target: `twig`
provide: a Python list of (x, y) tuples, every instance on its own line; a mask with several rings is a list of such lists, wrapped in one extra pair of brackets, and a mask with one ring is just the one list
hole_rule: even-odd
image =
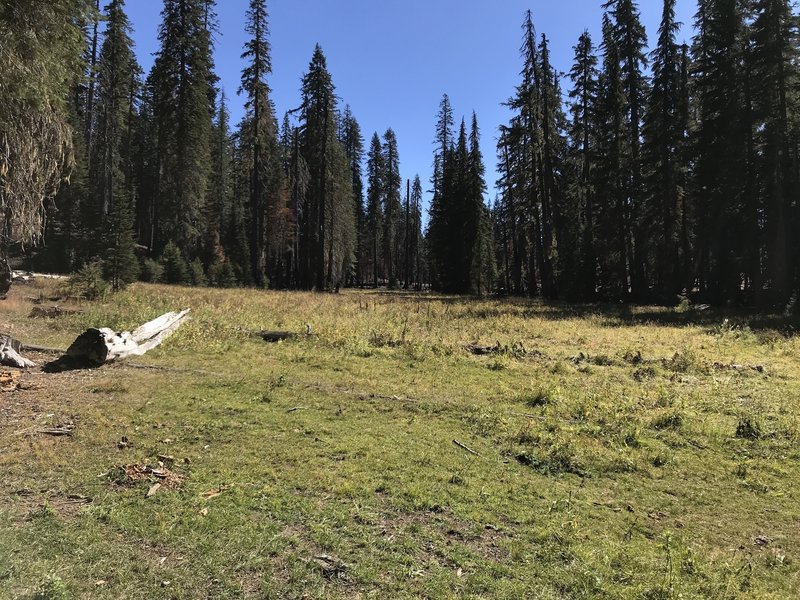
[(299, 406), (297, 407), (292, 408), (286, 411), (289, 413), (295, 412), (301, 410), (308, 410), (308, 407), (305, 407)]
[(480, 457), (482, 456), (479, 453), (472, 449), (455, 439), (454, 438), (453, 442), (455, 445), (461, 448), (471, 454)]
[(73, 435), (73, 431), (70, 429), (46, 429), (42, 430), (39, 430), (38, 433), (43, 435), (58, 436), (67, 436), (71, 437)]

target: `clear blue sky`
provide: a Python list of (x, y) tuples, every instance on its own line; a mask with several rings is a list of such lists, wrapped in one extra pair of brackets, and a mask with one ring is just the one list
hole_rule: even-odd
[[(519, 81), (521, 26), (526, 9), (532, 9), (538, 34), (545, 33), (551, 41), (555, 68), (563, 72), (570, 70), (575, 42), (584, 29), (588, 29), (599, 44), (603, 0), (268, 0), (274, 73), (269, 77), (279, 117), (299, 104), (300, 78), (307, 68), (316, 42), (322, 45), (341, 102), (349, 104), (361, 125), (367, 146), (373, 132), (383, 133), (390, 126), (397, 133), (403, 178), (412, 178), (419, 173), (427, 190), (431, 172), (435, 117), (442, 94), (448, 92), (457, 115), (469, 117), (475, 109), (480, 123), (490, 199), (494, 200), (496, 131), (509, 117), (502, 105)], [(234, 124), (242, 117), (241, 98), (236, 96), (242, 65), (240, 55), (244, 41), (243, 22), (248, 0), (218, 0), (220, 34), (216, 42), (216, 70), (229, 97)], [(152, 64), (152, 55), (156, 50), (162, 0), (127, 0), (127, 10), (133, 26), (138, 57), (146, 72)], [(662, 9), (661, 0), (639, 0), (640, 7), (651, 45), (655, 42)], [(696, 7), (696, 0), (678, 0), (678, 19), (690, 26)], [(687, 43), (691, 29), (683, 28)], [(566, 92), (570, 82), (562, 82)]]

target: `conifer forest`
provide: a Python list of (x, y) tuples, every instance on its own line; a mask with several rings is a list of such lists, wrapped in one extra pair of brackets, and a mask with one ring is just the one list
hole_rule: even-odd
[[(569, 301), (618, 301), (675, 305), (681, 298), (712, 304), (784, 309), (794, 307), (800, 285), (800, 42), (797, 11), (791, 0), (699, 0), (689, 45), (679, 41), (674, 0), (665, 0), (657, 38), (648, 41), (635, 0), (606, 0), (600, 40), (586, 32), (574, 41), (574, 63), (553, 65), (547, 34), (537, 31), (533, 13), (521, 15), (519, 84), (504, 92), (511, 117), (507, 123), (479, 123), (479, 114), (455, 115), (448, 95), (430, 109), (431, 171), (403, 181), (395, 131), (365, 132), (337, 88), (322, 47), (309, 48), (310, 61), (298, 88), (296, 109), (278, 116), (272, 99), (270, 27), (267, 0), (251, 0), (242, 21), (247, 35), (239, 94), (245, 99), (246, 115), (232, 124), (226, 94), (219, 88), (213, 56), (217, 23), (214, 0), (164, 0), (160, 16), (159, 49), (148, 74), (138, 66), (124, 0), (13, 0), (0, 3), (0, 206), (3, 255), (25, 256), (35, 269), (66, 273), (95, 268), (117, 290), (136, 280), (209, 286), (333, 291), (345, 287), (382, 287), (480, 295), (499, 294)], [(482, 156), (480, 135), (497, 137), (496, 156)], [(496, 161), (499, 181), (486, 181), (486, 161)]]

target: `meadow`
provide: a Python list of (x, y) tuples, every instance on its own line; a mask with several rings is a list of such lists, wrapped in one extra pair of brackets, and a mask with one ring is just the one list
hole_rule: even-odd
[[(88, 326), (108, 326), (124, 331), (169, 310), (192, 308), (192, 319), (161, 347), (136, 360), (95, 369), (48, 373), (34, 368), (0, 395), (0, 598), (536, 598), (547, 599), (796, 598), (800, 592), (800, 368), (793, 324), (780, 317), (754, 317), (721, 311), (596, 305), (571, 306), (512, 299), (479, 299), (369, 291), (323, 294), (198, 289), (138, 284), (106, 300), (76, 305), (82, 312), (54, 318), (28, 318), (35, 298), (53, 296), (55, 282), (15, 287), (0, 307), (0, 329), (27, 343), (64, 348)], [(305, 332), (308, 324), (313, 334), (270, 345), (252, 333), (263, 329)], [(47, 363), (53, 356), (33, 353), (30, 358)]]

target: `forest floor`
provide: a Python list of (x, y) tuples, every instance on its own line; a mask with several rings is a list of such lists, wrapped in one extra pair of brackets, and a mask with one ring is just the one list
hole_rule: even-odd
[[(193, 319), (161, 347), (137, 360), (92, 370), (46, 373), (37, 368), (10, 381), (0, 393), (0, 598), (794, 598), (800, 593), (800, 343), (783, 320), (664, 309), (549, 305), (523, 300), (477, 300), (429, 295), (349, 291), (339, 295), (215, 290), (139, 285), (104, 302), (81, 304), (82, 313), (47, 319), (29, 319), (34, 297), (52, 295), (53, 282), (15, 287), (0, 307), (0, 329), (28, 343), (63, 348), (90, 325), (128, 329), (170, 310), (192, 308)], [(304, 331), (308, 322), (315, 333), (272, 345), (250, 335), (256, 329)]]

